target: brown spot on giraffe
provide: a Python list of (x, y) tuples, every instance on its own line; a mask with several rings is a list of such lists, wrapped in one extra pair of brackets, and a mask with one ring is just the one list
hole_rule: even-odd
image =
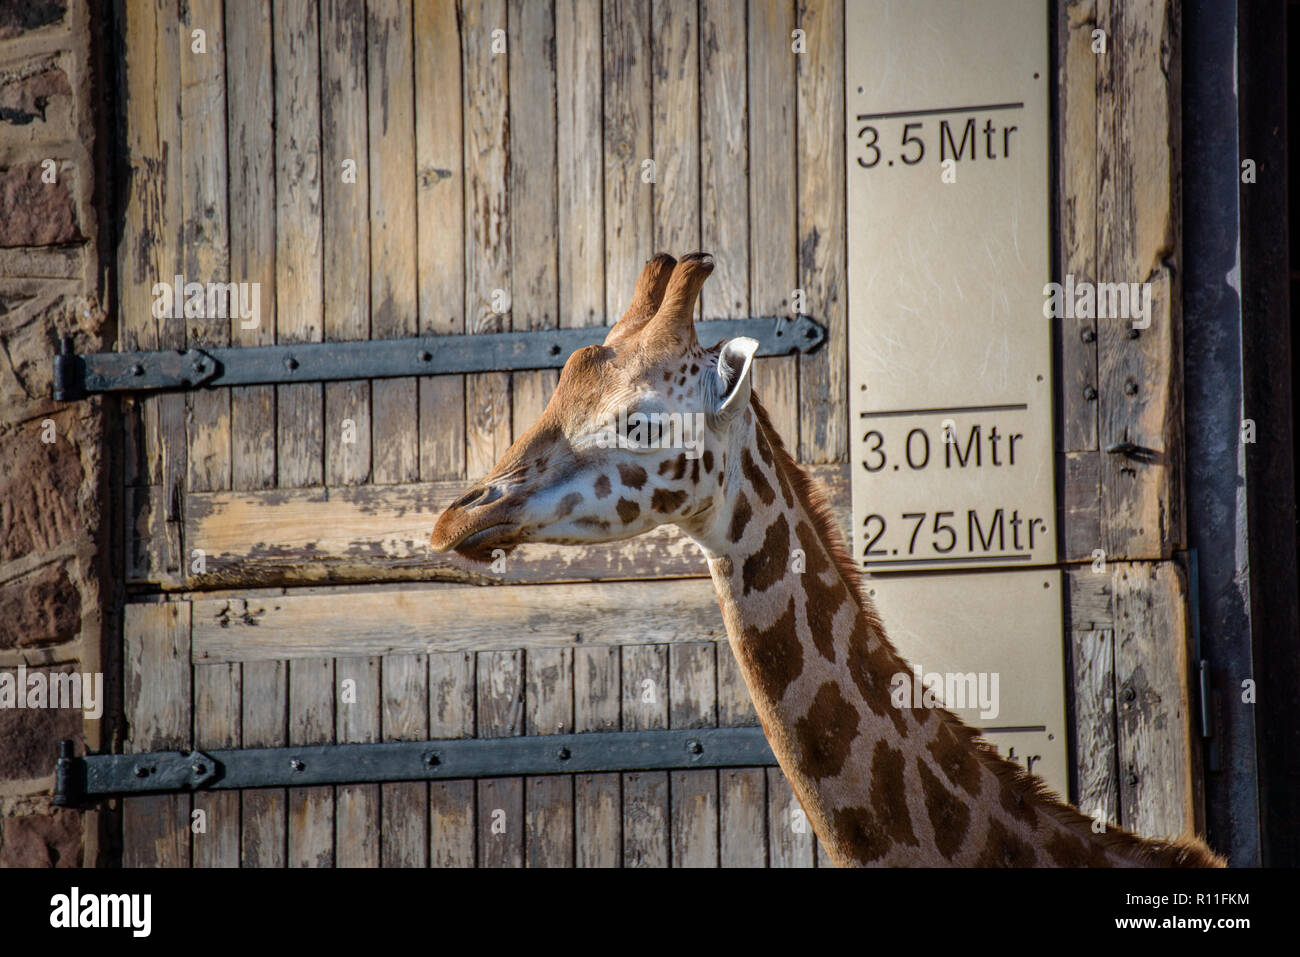
[(1025, 794), (1013, 786), (1011, 781), (1004, 779), (1000, 782), (999, 804), (1002, 808), (1015, 819), (1033, 828), (1038, 828), (1038, 816), (1025, 799)]
[(841, 606), (848, 598), (838, 582), (830, 586), (825, 585), (819, 575), (807, 573), (806, 569), (803, 581), (805, 594), (804, 599), (805, 617), (813, 644), (824, 658), (833, 664), (836, 659), (834, 646), (833, 621)]
[(890, 718), (901, 738), (907, 738), (908, 730), (899, 708), (894, 707), (889, 697), (889, 690), (893, 675), (903, 670), (900, 662), (892, 660), (881, 642), (876, 642), (873, 649), (867, 640), (856, 634), (850, 638), (846, 664), (855, 684), (866, 703), (877, 716)]
[(800, 749), (800, 771), (818, 780), (839, 774), (859, 733), (860, 718), (855, 708), (844, 697), (839, 686), (828, 680), (820, 686), (805, 714), (795, 722), (795, 737)]
[(574, 510), (583, 500), (583, 495), (578, 492), (571, 492), (563, 497), (556, 509), (556, 518), (564, 518), (571, 514)]
[(867, 807), (854, 806), (836, 809), (832, 816), (833, 826), (841, 850), (859, 864), (866, 865), (878, 860), (890, 850), (891, 842), (886, 829)]
[(617, 511), (621, 520), (625, 524), (629, 524), (640, 515), (640, 507), (638, 503), (621, 497), (617, 505)]
[(764, 474), (756, 465), (747, 447), (742, 452), (742, 471), (745, 477), (753, 487), (759, 499), (764, 506), (770, 506), (775, 498), (775, 492)]
[(1074, 868), (1088, 867), (1095, 868), (1108, 868), (1114, 866), (1102, 849), (1094, 845), (1086, 845), (1080, 838), (1062, 831), (1057, 831), (1051, 835), (1045, 845), (1045, 850), (1054, 863), (1061, 867)]
[(916, 762), (920, 777), (924, 802), (932, 827), (936, 849), (950, 861), (963, 845), (970, 826), (970, 809), (944, 787), (942, 782), (918, 755)]
[(698, 484), (700, 471), (700, 461), (698, 457), (692, 460), (690, 480), (692, 484)]
[(711, 450), (704, 450), (702, 458), (705, 474), (712, 473), (713, 463), (713, 454)]
[(991, 818), (983, 847), (975, 862), (976, 867), (1033, 867), (1038, 862), (1033, 847), (1015, 835), (999, 820)]
[(611, 484), (607, 475), (602, 474), (595, 479), (594, 487), (595, 495), (598, 500), (605, 498), (611, 493)]
[(805, 555), (805, 574), (812, 577), (819, 576), (832, 567), (826, 557), (824, 549), (811, 526), (805, 521), (801, 519), (796, 526), (796, 536)]
[(803, 672), (803, 657), (800, 640), (796, 630), (794, 600), (792, 595), (786, 609), (770, 626), (764, 629), (743, 628), (735, 649), (746, 674), (757, 684), (759, 693), (773, 701), (779, 701), (790, 684)]
[(940, 722), (940, 726), (927, 746), (937, 765), (952, 783), (960, 787), (973, 797), (979, 796), (981, 785), (981, 767), (975, 755), (968, 745), (964, 745), (947, 722)]
[(748, 595), (751, 591), (765, 591), (785, 576), (789, 555), (789, 527), (784, 515), (779, 515), (776, 521), (768, 528), (759, 550), (747, 557), (742, 567), (743, 592)]
[(741, 539), (752, 515), (752, 511), (747, 498), (744, 493), (740, 492), (733, 510), (728, 532), (728, 536), (731, 542), (738, 543)]
[(760, 457), (766, 465), (771, 466), (774, 460), (771, 447), (763, 429), (757, 429), (755, 437), (755, 443)]
[(890, 838), (894, 842), (915, 846), (919, 843), (914, 833), (906, 798), (905, 759), (902, 752), (881, 739), (877, 741), (873, 754), (871, 773), (871, 804), (879, 820), (883, 822)]
[(617, 468), (623, 485), (636, 491), (643, 487), (647, 479), (647, 474), (644, 468), (637, 465), (631, 465), (620, 463)]
[(679, 507), (687, 499), (687, 493), (681, 490), (673, 491), (662, 489), (656, 489), (652, 496), (651, 506), (654, 511), (664, 514), (669, 514)]

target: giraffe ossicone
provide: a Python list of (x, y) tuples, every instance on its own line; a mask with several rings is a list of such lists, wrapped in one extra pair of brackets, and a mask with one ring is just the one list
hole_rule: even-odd
[[(914, 672), (891, 646), (819, 487), (788, 453), (751, 388), (757, 341), (739, 337), (702, 348), (692, 318), (701, 287), (714, 268), (711, 256), (694, 252), (679, 260), (660, 252), (642, 270), (630, 306), (602, 343), (572, 354), (542, 417), (510, 447), (490, 473), (446, 509), (435, 525), (430, 544), (481, 560), (525, 542), (580, 544), (627, 539), (669, 522), (682, 528), (705, 552), (731, 644), (766, 736), (814, 831), (835, 863), (846, 866), (1223, 866), (1223, 861), (1191, 834), (1169, 841), (1148, 840), (1096, 822), (1053, 796), (1039, 780), (1003, 758), (951, 713), (891, 697), (895, 676)], [(631, 421), (699, 423), (691, 444), (635, 441), (618, 431)]]

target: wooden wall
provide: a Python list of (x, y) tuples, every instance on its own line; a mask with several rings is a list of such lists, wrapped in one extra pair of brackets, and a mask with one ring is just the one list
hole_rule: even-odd
[[(120, 350), (304, 342), (602, 325), (622, 314), (641, 265), (654, 251), (710, 250), (718, 263), (700, 307), (708, 319), (790, 313), (795, 288), (829, 337), (816, 355), (759, 360), (757, 385), (781, 433), (825, 483), (848, 523), (842, 0), (396, 0), (118, 1), (126, 159), (125, 215), (118, 253)], [(440, 509), (539, 415), (557, 379), (553, 370), (237, 388), (126, 401), (123, 408), (129, 602), (124, 613), (128, 750), (508, 735), (755, 723), (697, 549), (672, 529), (602, 548), (521, 548), (501, 573), (426, 551), (427, 535)], [(1184, 582), (1172, 552), (1182, 541), (1176, 221), (1176, 15), (1156, 0), (1128, 6), (1083, 0), (1062, 6), (1058, 23), (1060, 271), (1158, 283), (1156, 320), (1143, 336), (1061, 327), (1060, 461), (1079, 804), (1144, 831), (1174, 831), (1192, 806)], [(126, 864), (221, 865), (815, 865), (821, 858), (775, 768), (348, 786), (128, 799), (124, 816)], [(151, 284), (176, 276), (261, 283), (261, 324), (152, 318)], [(1161, 457), (1137, 467), (1102, 451), (1123, 429)], [(1111, 58), (1097, 59), (1084, 42), (1096, 24), (1111, 32)], [(207, 811), (208, 833), (190, 833), (191, 810)], [(793, 29), (806, 31), (806, 53), (791, 52)], [(1093, 572), (1093, 549), (1106, 550), (1105, 573)]]

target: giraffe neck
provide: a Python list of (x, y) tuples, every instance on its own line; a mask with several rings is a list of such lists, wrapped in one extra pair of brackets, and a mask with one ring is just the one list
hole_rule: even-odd
[(729, 451), (719, 508), (686, 529), (706, 552), (728, 635), (768, 741), (821, 843), (837, 865), (1024, 866), (1124, 866), (1187, 863), (1201, 853), (1212, 864), (1214, 856), (1198, 842), (1149, 842), (1109, 827), (1096, 834), (1092, 821), (1055, 799), (1034, 779), (999, 757), (954, 716), (940, 709), (895, 707), (889, 696), (892, 677), (913, 671), (891, 646), (844, 549), (839, 531), (808, 476), (790, 459), (756, 398), (748, 412), (742, 443)]

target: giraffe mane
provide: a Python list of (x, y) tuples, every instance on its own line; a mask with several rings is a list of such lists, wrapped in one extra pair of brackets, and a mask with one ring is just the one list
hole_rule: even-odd
[[(863, 576), (848, 549), (840, 527), (821, 484), (793, 460), (756, 393), (751, 395), (751, 406), (776, 463), (812, 521), (833, 562), (863, 614), (868, 629), (903, 671), (908, 665), (890, 641), (880, 617), (865, 594)], [(1001, 756), (977, 731), (945, 708), (934, 708), (937, 717), (974, 750), (977, 758), (993, 771), (997, 779), (1073, 830), (1090, 829), (1095, 821), (1062, 800), (1042, 779), (1026, 771), (1023, 767)], [(1108, 823), (1103, 834), (1091, 834), (1094, 845), (1141, 862), (1170, 867), (1226, 867), (1226, 861), (1190, 831), (1172, 840), (1147, 839)]]

